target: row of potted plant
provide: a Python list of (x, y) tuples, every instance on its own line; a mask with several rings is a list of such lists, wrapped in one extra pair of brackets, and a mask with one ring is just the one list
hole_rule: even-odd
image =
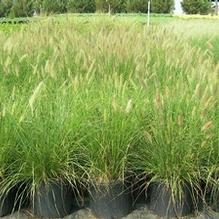
[[(152, 183), (146, 188), (148, 181), (144, 181), (142, 189), (133, 184), (129, 181), (118, 181), (106, 183), (97, 183), (88, 185), (88, 192), (84, 197), (82, 194), (85, 190), (82, 186), (78, 187), (70, 183), (64, 182), (60, 181), (50, 181), (46, 183), (42, 183), (36, 188), (34, 193), (30, 196), (23, 195), (27, 192), (18, 187), (12, 189), (6, 193), (1, 195), (1, 217), (22, 209), (29, 208), (31, 209), (33, 214), (40, 217), (49, 218), (57, 218), (64, 217), (76, 211), (85, 207), (89, 207), (95, 216), (102, 218), (121, 218), (129, 214), (136, 208), (136, 204), (140, 203), (148, 206), (153, 213), (163, 217), (182, 217), (192, 215), (197, 211), (201, 211), (205, 208), (212, 207), (213, 210), (218, 212), (218, 192), (215, 192), (213, 187), (203, 187), (201, 191), (201, 183), (199, 188), (192, 187), (187, 183), (182, 186), (179, 186), (176, 191), (168, 185), (163, 182)], [(141, 195), (141, 202), (138, 200)], [(208, 192), (208, 194), (202, 195)]]
[[(142, 25), (102, 19), (86, 23), (72, 21), (60, 22), (53, 21), (36, 24), (9, 36), (0, 35), (0, 172), (1, 176), (0, 191), (3, 206), (7, 206), (8, 210), (2, 211), (2, 215), (29, 205), (35, 215), (47, 217), (62, 217), (82, 205), (84, 193), (90, 193), (90, 206), (96, 215), (106, 218), (117, 218), (129, 213), (133, 204), (142, 196), (145, 203), (149, 200), (149, 208), (160, 215), (184, 216), (198, 208), (199, 203), (208, 202), (208, 193), (215, 198), (212, 203), (218, 203), (217, 192), (218, 184), (219, 140), (218, 69), (213, 66), (211, 60), (168, 31), (152, 27), (147, 30)], [(130, 200), (130, 193), (134, 198)]]
[[(38, 216), (51, 217), (59, 217), (70, 213), (80, 198), (82, 189), (78, 189), (86, 185), (92, 201), (90, 206), (98, 216), (106, 218), (120, 217), (129, 213), (132, 206), (130, 189), (134, 183), (128, 183), (133, 176), (141, 176), (145, 179), (137, 197), (147, 188), (151, 194), (149, 207), (160, 215), (182, 216), (192, 212), (199, 203), (200, 197), (204, 200), (204, 194), (217, 188), (218, 154), (218, 108), (217, 97), (212, 94), (210, 90), (206, 94), (191, 92), (191, 88), (181, 90), (182, 83), (181, 81), (171, 85), (163, 91), (145, 90), (137, 82), (124, 80), (121, 76), (116, 75), (101, 79), (83, 78), (71, 81), (64, 86), (58, 87), (51, 83), (50, 79), (40, 83), (31, 91), (30, 96), (20, 95), (15, 99), (11, 96), (2, 96), (4, 103), (0, 116), (1, 127), (1, 191), (3, 203), (8, 202), (4, 195), (8, 193), (9, 199), (15, 199), (16, 205), (12, 205), (10, 211), (22, 206), (26, 197), (30, 197), (33, 212)], [(22, 188), (22, 192), (11, 197), (11, 192), (17, 187)]]

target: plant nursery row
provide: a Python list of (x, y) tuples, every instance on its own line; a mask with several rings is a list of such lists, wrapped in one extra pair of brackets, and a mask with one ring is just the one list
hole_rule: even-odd
[(219, 212), (219, 88), (218, 67), (210, 56), (191, 46), (189, 41), (163, 27), (157, 26), (146, 27), (142, 24), (113, 18), (102, 17), (98, 18), (91, 18), (86, 22), (80, 18), (57, 21), (50, 19), (35, 23), (11, 33), (0, 33), (0, 198), (0, 215), (3, 216), (23, 208), (31, 209), (34, 215), (47, 218), (62, 217), (88, 205), (96, 216), (108, 219), (122, 217), (130, 213), (139, 201), (147, 204), (156, 215), (176, 217), (189, 215), (208, 206)]

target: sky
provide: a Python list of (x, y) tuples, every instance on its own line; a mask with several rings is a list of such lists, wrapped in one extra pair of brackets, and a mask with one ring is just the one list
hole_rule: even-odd
[(175, 0), (175, 7), (174, 14), (183, 14), (183, 11), (181, 5), (182, 0)]

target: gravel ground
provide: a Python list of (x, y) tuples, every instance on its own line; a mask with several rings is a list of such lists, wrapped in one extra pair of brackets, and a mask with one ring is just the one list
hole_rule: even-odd
[[(131, 214), (123, 218), (124, 219), (161, 219), (160, 217), (153, 214), (149, 211), (147, 207), (142, 207), (137, 210), (133, 211)], [(66, 217), (63, 219), (96, 219), (92, 214), (90, 210), (89, 209), (85, 209), (74, 213), (73, 214)], [(209, 211), (205, 213), (200, 213), (195, 216), (187, 217), (184, 219), (219, 219), (219, 214), (217, 214)], [(33, 217), (27, 212), (19, 212), (21, 213), (16, 213), (10, 216), (4, 217), (2, 218), (5, 219), (38, 219), (34, 217)]]

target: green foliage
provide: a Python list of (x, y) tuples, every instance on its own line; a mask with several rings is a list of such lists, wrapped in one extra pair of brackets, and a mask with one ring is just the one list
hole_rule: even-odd
[[(79, 178), (82, 172), (82, 168), (79, 161), (83, 158), (82, 150), (79, 144), (82, 137), (81, 132), (81, 126), (83, 123), (84, 119), (86, 119), (79, 96), (82, 92), (78, 91), (75, 95), (71, 86), (61, 90), (53, 83), (53, 88), (41, 82), (40, 82), (33, 91), (33, 92), (29, 100), (32, 105), (23, 119), (21, 123), (22, 129), (19, 134), (22, 138), (17, 147), (20, 155), (16, 162), (15, 171), (19, 167), (20, 176), (20, 180), (29, 181), (34, 185), (39, 185), (42, 181), (47, 182), (51, 179), (56, 179), (61, 178), (64, 180), (69, 180)], [(54, 90), (55, 86), (57, 89)], [(63, 93), (64, 89), (66, 92)]]
[(130, 13), (134, 12), (137, 13), (139, 12), (146, 13), (148, 9), (148, 5), (147, 1), (143, 0), (127, 0), (126, 3), (126, 11), (128, 12), (132, 12)]
[(214, 36), (209, 39), (209, 37), (198, 37), (200, 38), (194, 37), (192, 40), (192, 45), (196, 46), (197, 48), (201, 48), (203, 52), (208, 51), (208, 54), (214, 59), (215, 63), (218, 63), (219, 61), (219, 38), (218, 36)]
[[(151, 12), (156, 13), (170, 13), (173, 9), (174, 5), (174, 1), (172, 0), (154, 0), (152, 1), (151, 2)], [(146, 13), (148, 9), (148, 1), (142, 0), (127, 0), (126, 3), (126, 11), (129, 12), (141, 12)]]
[(33, 14), (33, 2), (28, 0), (14, 0), (13, 3), (12, 7), (11, 8), (10, 15), (13, 17), (25, 17), (32, 16)]
[(67, 6), (67, 10), (70, 12), (85, 13), (91, 13), (95, 12), (96, 9), (95, 0), (68, 0)]
[(151, 9), (153, 13), (169, 13), (173, 10), (174, 6), (174, 0), (155, 0), (151, 1)]
[[(90, 109), (92, 116), (89, 121), (92, 125), (92, 129), (85, 138), (86, 158), (87, 156), (86, 167), (89, 177), (92, 181), (96, 180), (97, 182), (102, 183), (110, 182), (118, 180), (124, 180), (127, 172), (128, 162), (130, 154), (130, 150), (136, 142), (138, 134), (139, 123), (136, 119), (138, 114), (137, 108), (139, 91), (137, 88), (136, 91), (130, 92), (131, 86), (126, 85), (125, 80), (123, 84), (121, 77), (115, 76), (116, 77), (105, 78), (101, 86), (97, 84), (95, 94), (91, 98), (94, 108)], [(112, 92), (108, 92), (110, 88)], [(122, 82), (117, 84), (118, 81)], [(135, 105), (136, 108), (132, 107)]]
[(39, 2), (38, 5), (40, 5), (41, 9), (41, 12), (46, 13), (64, 13), (66, 12), (66, 8), (67, 4), (66, 5), (66, 0), (42, 0), (40, 4)]
[(125, 0), (96, 0), (96, 10), (100, 12), (107, 12), (111, 11), (112, 13), (116, 13), (123, 12), (125, 9)]
[[(100, 182), (107, 182), (124, 179), (127, 173), (144, 174), (150, 177), (150, 181), (161, 182), (178, 192), (181, 184), (189, 183), (195, 186), (201, 181), (208, 179), (212, 171), (218, 171), (219, 156), (218, 149), (219, 112), (218, 103), (218, 68), (210, 57), (193, 47), (180, 36), (165, 28), (152, 26), (149, 29), (135, 21), (107, 16), (96, 17), (88, 20), (80, 15), (80, 18), (69, 19), (64, 22), (56, 22), (47, 19), (42, 22), (31, 23), (27, 28), (8, 36), (1, 32), (0, 43), (0, 85), (0, 171), (2, 182), (8, 185), (24, 182), (33, 187), (39, 185), (42, 181), (46, 182), (59, 179), (71, 181), (82, 179), (86, 181), (93, 180)], [(5, 188), (1, 182), (0, 191)]]
[(182, 4), (181, 2), (184, 11), (188, 14), (208, 14), (210, 12), (211, 8), (211, 2), (208, 0), (183, 0)]
[(34, 10), (38, 13), (43, 13), (43, 0), (34, 0), (33, 3)]
[(0, 17), (6, 17), (10, 14), (11, 8), (13, 4), (12, 0), (0, 0)]
[[(147, 0), (28, 0), (30, 1), (24, 0), (0, 0), (0, 17), (6, 17), (10, 15), (14, 17), (21, 17), (34, 15), (33, 14), (35, 10), (38, 13), (46, 13), (44, 14), (57, 13), (74, 12), (81, 13), (92, 13), (96, 11), (101, 12), (110, 12), (114, 13), (127, 12), (140, 12), (144, 13), (147, 12), (148, 6)], [(170, 13), (173, 7), (173, 0), (167, 0), (163, 1), (159, 0), (153, 0), (152, 2), (151, 11), (155, 13)]]

